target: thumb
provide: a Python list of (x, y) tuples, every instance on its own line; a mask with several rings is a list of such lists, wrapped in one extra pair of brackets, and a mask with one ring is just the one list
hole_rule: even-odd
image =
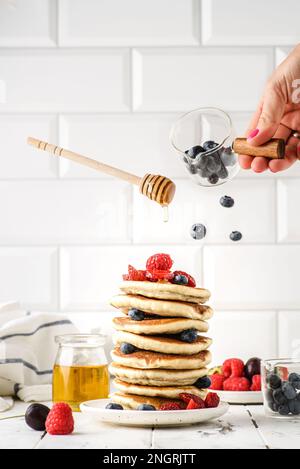
[(256, 129), (252, 130), (249, 135), (247, 141), (252, 145), (257, 146), (262, 144), (266, 142), (272, 138), (277, 130), (284, 113), (286, 103), (283, 95), (280, 91), (276, 89), (274, 85), (269, 85), (266, 89), (264, 97), (260, 116), (259, 117)]

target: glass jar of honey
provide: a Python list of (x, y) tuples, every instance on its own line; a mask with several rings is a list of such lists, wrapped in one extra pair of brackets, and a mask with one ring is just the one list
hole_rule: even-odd
[(74, 334), (57, 336), (56, 341), (59, 345), (54, 367), (53, 372), (52, 397), (54, 402), (65, 402), (69, 404), (73, 411), (79, 411), (79, 404), (85, 401), (96, 399), (107, 398), (109, 393), (109, 376), (107, 362), (104, 350), (105, 337), (101, 335), (91, 334)]

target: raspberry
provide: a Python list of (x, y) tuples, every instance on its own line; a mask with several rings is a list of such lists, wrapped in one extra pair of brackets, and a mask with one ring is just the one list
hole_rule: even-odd
[[(199, 396), (189, 393), (180, 393), (179, 396), (179, 398), (187, 404), (189, 404), (192, 399), (196, 404), (200, 406), (204, 406), (204, 401)], [(201, 407), (196, 407), (199, 408), (203, 408)]]
[(223, 389), (226, 391), (249, 391), (250, 389), (250, 383), (248, 379), (244, 377), (231, 377), (227, 379), (226, 379), (223, 384)]
[(173, 274), (173, 276), (178, 275), (183, 275), (187, 277), (188, 281), (188, 282), (187, 286), (194, 287), (196, 287), (196, 282), (194, 278), (190, 275), (183, 271), (174, 271)]
[(147, 262), (146, 263), (146, 268), (148, 271), (159, 270), (163, 270), (167, 271), (171, 269), (173, 262), (169, 254), (159, 253), (148, 258)]
[(146, 279), (152, 282), (156, 282), (160, 280), (164, 280), (169, 281), (173, 278), (173, 274), (168, 270), (167, 271), (154, 269), (155, 270), (147, 270), (145, 276), (146, 274)]
[(261, 375), (253, 375), (252, 379), (252, 383), (251, 388), (250, 386), (251, 391), (261, 391)]
[(123, 280), (129, 281), (127, 280), (136, 281), (142, 281), (146, 280), (146, 272), (143, 270), (138, 270), (133, 267), (134, 266), (128, 265), (128, 274), (123, 275)]
[(242, 377), (244, 374), (244, 364), (242, 360), (236, 358), (232, 358), (232, 359), (225, 360), (222, 367), (222, 374), (226, 377), (224, 378), (235, 377)]
[(201, 409), (205, 408), (205, 403), (202, 399), (195, 401), (194, 398), (190, 400), (187, 406), (186, 410)]
[(223, 384), (225, 379), (224, 375), (220, 374), (212, 374), (214, 375), (210, 375), (211, 384), (209, 388), (209, 389), (216, 390), (223, 390)]
[(159, 410), (165, 411), (172, 410), (181, 410), (181, 406), (176, 402), (168, 402), (166, 403), (161, 405)]
[(220, 400), (219, 396), (215, 393), (210, 393), (212, 392), (208, 393), (205, 399), (205, 407), (208, 408), (213, 408), (218, 407)]
[(64, 435), (72, 433), (74, 428), (74, 422), (71, 407), (67, 404), (62, 402), (54, 404), (47, 417), (46, 422), (46, 430), (49, 434), (54, 435)]

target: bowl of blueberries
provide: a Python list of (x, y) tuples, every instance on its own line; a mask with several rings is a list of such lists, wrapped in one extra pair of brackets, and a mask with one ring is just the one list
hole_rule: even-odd
[(238, 173), (239, 169), (238, 157), (232, 148), (232, 143), (234, 139), (235, 135), (230, 116), (225, 112), (217, 108), (199, 108), (182, 115), (174, 124), (171, 130), (170, 137), (171, 143), (173, 147), (180, 156), (188, 173), (196, 183), (202, 186), (210, 187), (223, 184), (234, 177)]
[(264, 400), (264, 406), (266, 415), (275, 418), (281, 418), (300, 419), (300, 359), (272, 359), (263, 361), (261, 364), (262, 388)]

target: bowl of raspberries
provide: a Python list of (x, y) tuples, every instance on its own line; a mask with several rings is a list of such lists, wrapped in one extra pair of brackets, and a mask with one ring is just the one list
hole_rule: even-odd
[(299, 359), (273, 359), (271, 360), (266, 360), (262, 362), (262, 386), (264, 401), (265, 415), (276, 418), (290, 418), (294, 420), (300, 417), (300, 363)]
[(263, 395), (261, 389), (261, 359), (257, 357), (251, 357), (245, 362), (238, 358), (230, 358), (225, 360), (221, 366), (214, 367), (209, 370), (209, 375), (211, 382), (210, 389), (216, 391), (221, 399), (225, 402), (233, 404), (263, 404)]

